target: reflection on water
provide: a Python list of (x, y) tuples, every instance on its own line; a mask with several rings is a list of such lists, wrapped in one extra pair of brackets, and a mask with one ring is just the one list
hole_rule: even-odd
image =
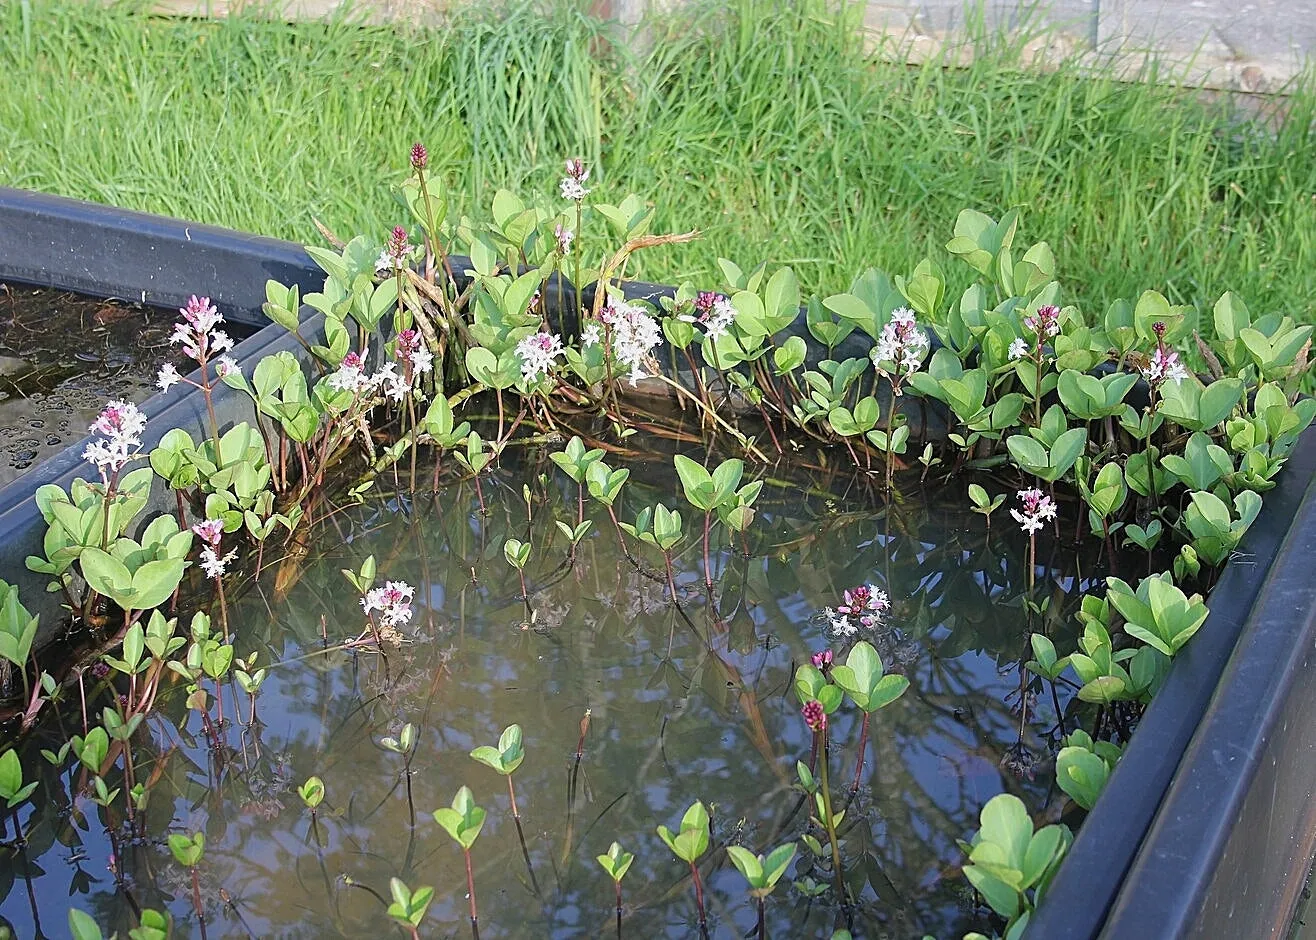
[[(122, 399), (140, 403), (157, 391), (154, 376), (167, 361), (181, 368), (188, 361), (180, 348), (169, 343), (173, 314), (117, 302), (97, 300), (58, 291), (0, 284), (0, 485), (6, 485), (40, 462), (86, 436), (88, 427), (108, 400)], [(238, 327), (233, 334), (239, 339), (246, 332)]]
[[(887, 664), (912, 680), (906, 696), (874, 716), (866, 767), (841, 831), (857, 937), (955, 937), (985, 922), (959, 871), (958, 839), (971, 835), (983, 802), (1003, 789), (1016, 793), (1042, 818), (1055, 819), (1047, 733), (1056, 722), (1048, 689), (1029, 690), (1021, 730), (1017, 660), (1027, 640), (1025, 539), (1000, 519), (991, 532), (965, 510), (960, 487), (909, 493), (892, 504), (853, 482), (770, 478), (745, 543), (714, 529), (715, 604), (705, 594), (699, 533), (689, 520), (677, 563), (678, 608), (666, 600), (661, 556), (642, 554), (640, 570), (624, 556), (606, 510), (585, 500), (596, 527), (573, 558), (554, 520), (576, 522), (576, 486), (544, 464), (484, 477), (485, 516), (469, 483), (451, 486), (436, 497), (380, 495), (320, 522), (306, 554), (275, 561), (233, 607), (237, 653), (278, 663), (257, 699), (258, 726), (230, 729), (228, 752), (211, 752), (176, 686), (137, 740), (138, 778), (154, 773), (147, 840), (111, 846), (93, 803), (67, 796), (78, 771), (46, 767), (25, 854), (10, 851), (0, 868), (3, 912), (20, 937), (35, 935), (25, 874), (46, 932), (62, 937), (68, 897), (110, 929), (126, 932), (134, 907), (166, 907), (195, 934), (188, 876), (170, 857), (162, 833), (204, 830), (208, 839), (201, 873), (209, 936), (307, 937), (395, 935), (384, 910), (390, 876), (437, 888), (422, 936), (469, 936), (462, 853), (429, 816), (467, 783), (490, 816), (472, 852), (483, 937), (601, 937), (614, 931), (611, 881), (594, 860), (615, 838), (637, 858), (623, 884), (628, 937), (697, 936), (690, 876), (654, 833), (699, 798), (711, 807), (714, 847), (704, 863), (711, 933), (736, 938), (753, 929), (756, 912), (722, 846), (739, 843), (761, 852), (798, 837), (808, 823), (793, 785), (795, 761), (809, 759), (811, 739), (789, 687), (793, 668), (826, 645), (821, 608), (836, 604), (845, 588), (869, 582), (889, 592), (893, 608), (875, 640)], [(416, 636), (386, 656), (333, 649), (364, 626), (358, 598), (339, 571), (376, 557), (380, 576), (416, 584)], [(767, 906), (770, 937), (828, 937), (844, 920), (828, 894), (812, 900), (790, 886), (812, 873), (804, 848)], [(1040, 572), (1034, 595), (1052, 594), (1048, 630), (1064, 630), (1083, 580), (1101, 573), (1047, 531), (1038, 551), (1077, 567)], [(504, 779), (467, 756), (514, 721), (524, 727), (527, 756), (514, 778), (530, 861), (522, 856)], [(832, 777), (842, 805), (855, 771), (859, 725), (851, 706), (833, 716)], [(680, 490), (668, 470), (639, 466), (617, 507), (622, 520), (660, 497), (671, 506)], [(531, 480), (529, 604), (503, 554), (503, 539), (528, 535), (523, 480)], [(408, 721), (419, 728), (408, 797), (402, 759), (378, 744)], [(295, 789), (312, 773), (324, 778), (327, 796), (314, 826)], [(248, 716), (247, 697), (234, 685), (225, 689), (226, 714)], [(27, 766), (59, 736), (50, 725), (24, 750)], [(1035, 779), (1001, 769), (1007, 753), (1019, 772), (1035, 758)], [(79, 721), (76, 701), (61, 710), (64, 725)], [(574, 761), (585, 716), (589, 716), (579, 768)]]

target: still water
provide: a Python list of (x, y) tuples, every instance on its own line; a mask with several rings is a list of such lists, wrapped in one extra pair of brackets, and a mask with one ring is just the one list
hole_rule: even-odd
[[(704, 583), (701, 519), (690, 510), (675, 561), (678, 605), (668, 600), (661, 554), (628, 541), (629, 560), (604, 507), (585, 498), (584, 512), (596, 524), (573, 555), (555, 520), (576, 524), (577, 488), (542, 453), (509, 456), (476, 490), (469, 481), (414, 497), (384, 478), (362, 503), (329, 511), (299, 550), (270, 549), (259, 577), (228, 586), (236, 653), (273, 666), (250, 719), (249, 699), (233, 682), (224, 687), (225, 747), (210, 748), (180, 684), (166, 690), (134, 744), (139, 779), (154, 779), (144, 839), (109, 838), (98, 806), (69, 792), (84, 782), (75, 763), (42, 769), (42, 784), (21, 815), (28, 843), (0, 854), (0, 911), (19, 937), (66, 936), (70, 903), (124, 937), (138, 907), (168, 908), (182, 936), (199, 936), (188, 877), (163, 844), (167, 832), (206, 832), (199, 882), (209, 937), (402, 937), (384, 912), (390, 876), (436, 889), (420, 936), (470, 937), (463, 854), (431, 817), (465, 783), (490, 814), (472, 853), (482, 938), (554, 938), (615, 936), (613, 884), (594, 859), (615, 839), (637, 859), (623, 882), (625, 937), (697, 937), (691, 877), (655, 834), (698, 798), (711, 808), (713, 848), (702, 862), (711, 936), (733, 938), (753, 930), (757, 912), (723, 847), (738, 843), (759, 852), (798, 838), (809, 824), (794, 784), (796, 760), (810, 760), (811, 740), (790, 687), (794, 668), (832, 642), (822, 612), (854, 585), (871, 584), (890, 593), (891, 609), (870, 640), (912, 687), (873, 718), (866, 760), (852, 800), (860, 722), (849, 702), (832, 717), (831, 775), (838, 808), (850, 802), (840, 840), (857, 937), (954, 937), (989, 924), (968, 890), (956, 841), (972, 835), (982, 803), (1003, 790), (1020, 795), (1040, 822), (1057, 820), (1063, 800), (1049, 789), (1054, 711), (1050, 690), (1035, 685), (1020, 704), (1018, 662), (1030, 629), (1068, 630), (1081, 588), (1098, 576), (1098, 540), (1041, 534), (1033, 598), (1050, 598), (1046, 624), (1025, 611), (1027, 542), (1002, 509), (991, 527), (966, 510), (965, 482), (922, 488), (913, 476), (896, 499), (849, 475), (770, 473), (746, 538), (713, 528), (711, 597)], [(403, 580), (416, 587), (414, 631), (386, 654), (340, 648), (365, 627), (358, 595), (341, 573), (373, 555), (382, 581)], [(827, 937), (846, 920), (829, 893), (812, 899), (791, 883), (830, 877), (803, 846), (766, 907), (770, 937)], [(524, 728), (526, 759), (513, 777), (526, 841), (522, 852), (504, 778), (467, 756), (513, 722)], [(657, 499), (680, 506), (679, 486), (667, 460), (636, 463), (616, 510), (623, 522)], [(25, 768), (81, 722), (74, 695), (23, 747)], [(402, 758), (379, 744), (409, 721), (419, 729), (408, 788)], [(508, 537), (531, 541), (527, 601), (502, 549)], [(314, 823), (295, 790), (311, 774), (322, 777), (327, 795)], [(90, 707), (107, 691), (88, 680)]]
[[(169, 343), (175, 313), (114, 301), (104, 301), (64, 292), (0, 283), (0, 485), (6, 485), (39, 463), (86, 436), (88, 428), (108, 400), (120, 399), (140, 403), (156, 392), (155, 375), (166, 362), (186, 370), (188, 361), (180, 348)], [(229, 330), (238, 339), (247, 333), (239, 324)]]

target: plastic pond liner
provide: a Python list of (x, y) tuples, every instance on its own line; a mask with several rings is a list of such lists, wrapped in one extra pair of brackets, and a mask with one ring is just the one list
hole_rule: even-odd
[[(199, 887), (212, 936), (267, 935), (299, 924), (317, 935), (354, 935), (387, 927), (388, 876), (439, 887), (426, 924), (454, 933), (466, 927), (462, 855), (428, 816), (466, 783), (491, 815), (473, 853), (485, 929), (506, 936), (596, 936), (612, 929), (612, 885), (593, 859), (616, 837), (637, 859), (625, 890), (628, 934), (688, 937), (697, 928), (688, 877), (653, 832), (703, 798), (714, 823), (704, 868), (711, 930), (729, 936), (755, 926), (743, 881), (718, 850), (790, 840), (803, 800), (792, 788), (795, 760), (810, 761), (810, 739), (790, 691), (793, 668), (825, 645), (845, 589), (870, 583), (890, 593), (892, 608), (867, 637), (911, 690), (872, 719), (867, 763), (844, 823), (855, 935), (955, 935), (986, 924), (961, 873), (957, 839), (973, 833), (981, 804), (1003, 789), (1020, 796), (1038, 821), (1053, 821), (1066, 799), (1047, 782), (1049, 702), (1017, 693), (1028, 632), (1026, 557), (1019, 541), (967, 517), (959, 494), (929, 492), (900, 504), (883, 504), (836, 474), (777, 471), (748, 539), (716, 541), (717, 597), (708, 594), (695, 556), (677, 557), (672, 576), (682, 606), (663, 602), (664, 571), (632, 564), (596, 511), (596, 533), (571, 552), (552, 514), (574, 503), (576, 489), (545, 457), (562, 442), (546, 441), (505, 457), (478, 492), (467, 481), (416, 497), (381, 477), (373, 491), (322, 520), (231, 600), (239, 651), (273, 667), (254, 707), (260, 719), (218, 751), (186, 721), (181, 695), (162, 700), (139, 747), (162, 777), (143, 811), (151, 838), (111, 843), (74, 767), (41, 771), (41, 798), (3, 862), (0, 911), (19, 936), (61, 930), (67, 905), (95, 912), (105, 930), (130, 927), (136, 907), (168, 909), (180, 924), (190, 918), (192, 885), (158, 834), (205, 831), (207, 840)], [(1268, 936), (1291, 915), (1312, 855), (1310, 711), (1316, 704), (1307, 674), (1316, 586), (1308, 574), (1316, 443), (1308, 433), (1213, 592), (1209, 620), (1176, 661), (1034, 917), (1028, 937)], [(313, 287), (323, 276), (301, 249), (285, 243), (11, 190), (0, 190), (0, 229), (17, 235), (0, 248), (0, 282), (48, 285), (169, 306), (207, 289), (232, 321), (257, 323), (266, 277)], [(388, 576), (414, 585), (419, 634), (385, 657), (342, 646), (361, 610), (340, 569), (356, 570), (370, 556)], [(31, 599), (45, 581), (23, 569), (44, 529), (31, 491), (85, 472), (78, 443), (0, 493), (0, 569)], [(1108, 572), (1109, 559), (1048, 534), (1038, 562), (1058, 630), (1070, 630), (1077, 596)], [(840, 920), (835, 906), (809, 900), (811, 872), (802, 856), (767, 909), (772, 936), (828, 936)], [(526, 758), (515, 773), (518, 820), (495, 772), (465, 756), (515, 721), (524, 729)], [(147, 448), (164, 428), (205, 426), (199, 392), (147, 400)], [(670, 494), (676, 485), (661, 444), (648, 439), (629, 465), (637, 494)], [(855, 728), (837, 716), (831, 772), (848, 780), (856, 770)], [(236, 347), (239, 362), (300, 346), (285, 333), (264, 330)], [(529, 598), (504, 552), (507, 538), (525, 539), (536, 555), (524, 568)], [(250, 720), (252, 703), (232, 682), (220, 693), (231, 719)], [(25, 768), (59, 735), (43, 724), (23, 742)], [(309, 814), (297, 790), (311, 774), (322, 778), (325, 802)], [(215, 403), (223, 424), (239, 419), (240, 396), (223, 391)], [(423, 742), (405, 755), (397, 740), (410, 732)]]

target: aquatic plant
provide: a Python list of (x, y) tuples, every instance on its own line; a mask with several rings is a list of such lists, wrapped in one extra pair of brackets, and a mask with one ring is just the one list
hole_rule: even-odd
[(429, 886), (422, 886), (412, 890), (400, 879), (395, 877), (390, 879), (390, 891), (392, 900), (387, 909), (389, 916), (403, 926), (414, 940), (419, 940), (419, 927), (433, 898), (433, 888)]
[(167, 842), (171, 853), (178, 863), (189, 871), (191, 883), (191, 899), (197, 919), (199, 933), (203, 940), (207, 936), (205, 911), (202, 905), (200, 885), (199, 866), (204, 853), (205, 837), (203, 832), (199, 831), (189, 836), (181, 833), (170, 833)]
[(757, 930), (760, 940), (766, 939), (765, 899), (773, 890), (795, 856), (796, 848), (795, 844), (785, 844), (774, 849), (765, 856), (757, 855), (741, 846), (727, 846), (727, 853), (749, 884), (751, 896), (756, 900), (758, 911)]
[(871, 715), (899, 698), (909, 688), (909, 680), (903, 675), (885, 674), (881, 658), (869, 642), (861, 640), (852, 647), (843, 665), (831, 667), (830, 679), (840, 687), (860, 710), (862, 715), (857, 764), (851, 792), (857, 791), (861, 780)]
[(618, 842), (614, 841), (610, 844), (607, 853), (597, 856), (597, 861), (612, 880), (614, 884), (616, 900), (616, 922), (618, 939), (622, 934), (623, 909), (621, 883), (634, 860), (634, 855), (623, 850)]
[(465, 861), (469, 904), (469, 916), (473, 940), (479, 940), (478, 911), (470, 852), (483, 826), (487, 811), (475, 804), (473, 795), (468, 787), (462, 786), (456, 794), (450, 806), (433, 811), (434, 819), (462, 849)]
[(677, 858), (689, 865), (694, 891), (701, 935), (707, 940), (708, 932), (703, 885), (696, 862), (708, 851), (710, 840), (710, 820), (707, 810), (701, 801), (696, 801), (684, 812), (676, 833), (662, 824), (656, 829), (659, 836)]
[(513, 724), (502, 730), (497, 747), (480, 746), (470, 752), (471, 757), (506, 777), (509, 793), (510, 806), (522, 852), (535, 893), (540, 892), (526, 843), (513, 781), (513, 773), (521, 765), (525, 756), (522, 737), (522, 730), (520, 724)]

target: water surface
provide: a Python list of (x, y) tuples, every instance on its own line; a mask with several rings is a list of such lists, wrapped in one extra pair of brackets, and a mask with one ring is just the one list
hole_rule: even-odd
[[(229, 590), (237, 653), (276, 663), (248, 727), (249, 703), (233, 683), (225, 687), (226, 747), (209, 749), (179, 685), (169, 690), (136, 743), (138, 775), (155, 774), (146, 838), (111, 846), (95, 805), (68, 795), (78, 771), (47, 769), (33, 809), (21, 813), (30, 844), (0, 859), (1, 911), (20, 937), (35, 935), (28, 885), (46, 933), (62, 937), (69, 902), (94, 913), (106, 929), (126, 930), (134, 906), (165, 907), (195, 935), (189, 881), (163, 844), (164, 833), (204, 830), (208, 841), (200, 875), (210, 937), (400, 937), (383, 910), (390, 876), (437, 888), (421, 936), (469, 936), (463, 854), (429, 816), (467, 784), (490, 815), (472, 854), (483, 938), (600, 937), (614, 933), (612, 884), (594, 860), (615, 839), (637, 858), (625, 882), (624, 935), (636, 938), (697, 936), (690, 875), (655, 834), (699, 798), (711, 807), (714, 847), (704, 863), (711, 934), (731, 938), (751, 931), (756, 913), (723, 847), (734, 842), (761, 852), (798, 837), (808, 824), (793, 785), (795, 761), (810, 759), (811, 739), (789, 686), (794, 667), (832, 643), (821, 612), (854, 585), (869, 583), (890, 593), (893, 608), (872, 639), (889, 667), (909, 676), (910, 691), (874, 717), (866, 762), (841, 832), (857, 937), (954, 937), (989, 924), (966, 887), (956, 840), (972, 835), (982, 803), (1003, 790), (1022, 796), (1040, 822), (1057, 819), (1061, 802), (1050, 791), (1050, 691), (1034, 686), (1020, 715), (1018, 660), (1031, 629), (1067, 630), (1078, 587), (1102, 573), (1086, 547), (1042, 533), (1034, 598), (1051, 597), (1048, 626), (1025, 612), (1027, 542), (1000, 512), (991, 531), (965, 508), (964, 482), (922, 488), (913, 476), (893, 501), (854, 477), (771, 473), (745, 541), (714, 529), (712, 598), (704, 585), (700, 531), (690, 511), (676, 563), (679, 606), (668, 600), (661, 556), (646, 549), (630, 562), (602, 505), (584, 501), (595, 528), (573, 556), (553, 520), (576, 522), (576, 488), (542, 454), (532, 452), (481, 478), (485, 512), (471, 481), (412, 497), (385, 478), (361, 505), (342, 507), (317, 523), (303, 551), (270, 550), (259, 580)], [(385, 655), (339, 647), (365, 627), (358, 596), (339, 571), (377, 558), (380, 578), (416, 585), (415, 633)], [(771, 937), (828, 937), (845, 917), (828, 895), (811, 900), (791, 882), (829, 877), (803, 849), (767, 906)], [(528, 857), (522, 854), (504, 779), (467, 756), (514, 721), (524, 728), (527, 757), (514, 777)], [(681, 503), (669, 463), (638, 463), (616, 511), (624, 521), (655, 499)], [(840, 806), (855, 775), (859, 725), (852, 706), (834, 714), (830, 770)], [(408, 721), (419, 728), (408, 793), (402, 759), (379, 744)], [(532, 543), (528, 601), (502, 551), (506, 537)], [(313, 773), (323, 778), (328, 796), (314, 826), (294, 788)], [(61, 737), (49, 721), (24, 748), (26, 767)], [(58, 718), (66, 727), (80, 722), (75, 701)]]

